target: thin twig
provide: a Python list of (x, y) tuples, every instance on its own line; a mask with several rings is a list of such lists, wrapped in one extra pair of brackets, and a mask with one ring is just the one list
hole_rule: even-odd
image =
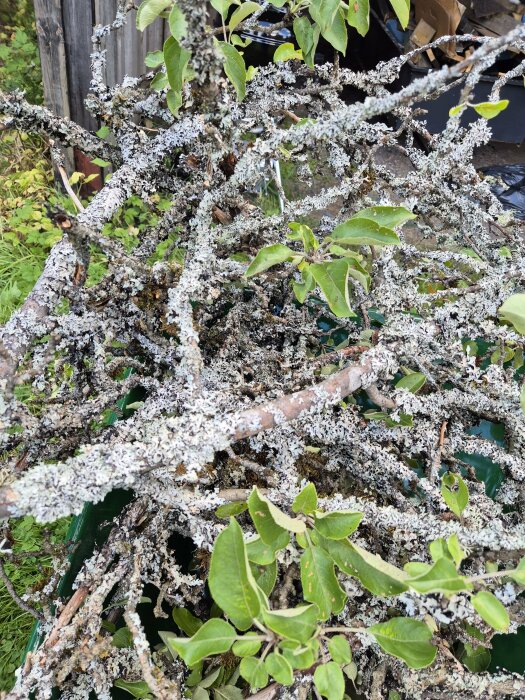
[(16, 592), (12, 583), (5, 571), (2, 561), (0, 557), (0, 577), (4, 584), (8, 592), (16, 604), (23, 610), (40, 622), (43, 622), (44, 618), (43, 614), (33, 608), (24, 601), (22, 599)]

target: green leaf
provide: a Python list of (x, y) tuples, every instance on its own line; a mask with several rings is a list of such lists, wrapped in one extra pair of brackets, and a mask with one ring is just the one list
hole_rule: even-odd
[(368, 293), (370, 287), (371, 281), (370, 275), (364, 267), (355, 259), (347, 260), (349, 267), (349, 276), (356, 280), (363, 286), (364, 290)]
[(374, 636), (376, 640), (385, 652), (403, 660), (410, 667), (416, 669), (427, 667), (434, 661), (438, 649), (428, 642), (432, 637), (432, 632), (425, 623), (412, 619), (399, 617), (370, 627), (367, 631)]
[(314, 685), (320, 695), (327, 698), (327, 700), (343, 700), (345, 692), (345, 683), (343, 673), (339, 665), (332, 661), (321, 665), (316, 668), (314, 674)]
[(382, 246), (387, 245), (400, 245), (400, 240), (396, 233), (389, 228), (382, 226), (376, 222), (366, 218), (352, 218), (337, 226), (331, 234), (331, 239), (342, 245), (353, 245), (357, 246), (368, 245)]
[(304, 605), (295, 608), (275, 610), (276, 611), (266, 610), (262, 611), (263, 620), (266, 626), (281, 637), (287, 639), (301, 643), (306, 643), (313, 635), (317, 627), (318, 611), (316, 605)]
[(426, 377), (423, 373), (419, 372), (413, 372), (400, 379), (396, 384), (396, 388), (403, 389), (415, 394), (423, 387), (426, 382)]
[(193, 666), (202, 659), (209, 656), (221, 654), (229, 651), (233, 643), (236, 639), (237, 633), (233, 626), (224, 620), (217, 618), (212, 618), (202, 625), (202, 627), (190, 638), (184, 638), (174, 637), (165, 633), (160, 633), (161, 637), (166, 644), (178, 653), (188, 666)]
[(484, 621), (494, 629), (500, 632), (506, 632), (510, 624), (508, 612), (501, 602), (491, 593), (487, 591), (480, 591), (471, 598), (472, 605)]
[(363, 513), (350, 511), (336, 511), (325, 513), (316, 510), (314, 517), (316, 530), (323, 536), (329, 539), (336, 540), (345, 539), (357, 529), (363, 517)]
[(185, 16), (181, 9), (175, 4), (172, 8), (168, 19), (171, 35), (178, 41), (179, 41), (186, 36), (188, 28)]
[(459, 567), (461, 563), (466, 557), (466, 552), (462, 549), (458, 538), (456, 534), (452, 534), (447, 540), (447, 545), (449, 552), (457, 567)]
[(408, 25), (410, 13), (410, 0), (390, 0), (390, 3), (395, 12), (402, 27), (404, 30)]
[(164, 90), (168, 85), (168, 78), (166, 74), (162, 72), (158, 72), (153, 79), (150, 84), (151, 88), (155, 90), (160, 91)]
[(311, 266), (307, 264), (301, 269), (302, 282), (292, 281), (292, 287), (295, 295), (299, 302), (303, 304), (308, 294), (315, 288), (316, 284), (310, 269)]
[(235, 89), (239, 103), (243, 101), (246, 93), (246, 67), (244, 59), (242, 55), (234, 46), (223, 41), (216, 41), (224, 59), (224, 69), (227, 76)]
[(525, 557), (523, 557), (514, 571), (509, 572), (509, 577), (513, 579), (518, 584), (525, 587)]
[(231, 620), (238, 629), (244, 630), (250, 627), (254, 618), (259, 615), (261, 604), (258, 590), (249, 566), (242, 530), (238, 523), (232, 517), (228, 526), (217, 537), (212, 553), (208, 581), (210, 592), (214, 600)]
[(290, 222), (288, 225), (292, 232), (287, 234), (287, 238), (291, 240), (297, 240), (302, 242), (304, 249), (306, 253), (318, 249), (319, 243), (310, 227), (304, 224), (296, 222)]
[(242, 3), (232, 14), (229, 21), (228, 26), (230, 32), (234, 31), (237, 26), (250, 15), (259, 10), (261, 6), (257, 2), (248, 1)]
[(343, 665), (349, 664), (352, 660), (352, 654), (349, 642), (348, 642), (347, 638), (342, 635), (337, 635), (327, 640), (327, 644), (328, 650), (331, 656), (332, 660), (338, 664)]
[(453, 107), (449, 110), (449, 117), (452, 117), (457, 116), (462, 113), (465, 107), (465, 103), (462, 103), (458, 105)]
[(395, 206), (377, 205), (362, 210), (356, 213), (352, 218), (355, 219), (368, 219), (376, 223), (385, 228), (392, 229), (418, 217), (403, 206)]
[(214, 700), (243, 700), (243, 694), (241, 689), (235, 686), (231, 685), (226, 685), (216, 688), (212, 688)]
[(292, 505), (292, 511), (295, 513), (312, 514), (316, 508), (318, 501), (317, 492), (315, 486), (312, 482), (309, 482), (300, 492), (296, 497)]
[(164, 63), (164, 56), (163, 51), (158, 50), (156, 51), (148, 52), (144, 60), (146, 66), (153, 68), (156, 68)]
[(365, 36), (369, 29), (370, 24), (369, 13), (370, 10), (369, 5), (369, 0), (351, 0), (348, 7), (347, 20), (349, 25), (355, 27), (361, 36)]
[(194, 635), (202, 627), (203, 623), (188, 610), (185, 608), (173, 608), (172, 613), (173, 619), (177, 625), (184, 633), (190, 637)]
[(196, 686), (191, 695), (192, 700), (210, 700), (210, 698), (209, 694), (207, 690), (199, 686)]
[(171, 113), (176, 117), (182, 104), (182, 92), (176, 92), (173, 90), (169, 90), (166, 95), (166, 99), (168, 107)]
[(105, 168), (111, 165), (111, 163), (102, 159), (97, 157), (91, 160), (91, 163), (99, 167)]
[(149, 697), (151, 692), (146, 682), (144, 681), (126, 681), (123, 679), (116, 679), (113, 685), (117, 688), (123, 689), (129, 693), (135, 698), (141, 699), (144, 698)]
[(433, 561), (435, 562), (444, 557), (450, 559), (450, 553), (446, 542), (444, 538), (438, 538), (430, 543), (429, 548), (430, 553)]
[(319, 28), (312, 25), (306, 16), (296, 17), (293, 22), (293, 28), (296, 40), (302, 52), (304, 60), (307, 66), (313, 69), (314, 65), (315, 52), (320, 34)]
[(344, 55), (346, 52), (348, 37), (345, 15), (342, 9), (339, 9), (335, 15), (330, 26), (324, 30), (321, 29), (321, 34), (325, 40), (329, 42), (335, 49)]
[(293, 670), (287, 659), (282, 655), (277, 652), (271, 652), (264, 661), (266, 669), (271, 677), (278, 683), (285, 686), (293, 685), (292, 684), (294, 680)]
[(274, 63), (282, 62), (290, 60), (302, 60), (303, 56), (302, 51), (296, 49), (293, 43), (287, 42), (278, 46), (274, 53), (273, 60)]
[(175, 93), (181, 93), (187, 68), (191, 53), (180, 45), (178, 41), (172, 36), (165, 41), (163, 51), (169, 85)]
[(509, 103), (509, 99), (505, 99), (495, 102), (486, 102), (475, 104), (470, 104), (479, 115), (486, 119), (491, 119), (495, 117), (502, 111), (506, 109)]
[(279, 644), (279, 648), (294, 669), (302, 670), (310, 668), (317, 660), (319, 652), (319, 643), (317, 639), (313, 638), (303, 645), (299, 643), (285, 640)]
[(112, 646), (116, 647), (120, 649), (129, 648), (133, 648), (133, 636), (127, 625), (118, 629), (115, 633), (112, 638)]
[(504, 321), (510, 322), (519, 334), (525, 335), (525, 293), (518, 293), (520, 294), (515, 294), (508, 298), (499, 309), (499, 313)]
[(108, 137), (110, 133), (110, 129), (107, 125), (103, 125), (97, 132), (96, 130), (96, 134), (99, 138), (104, 139)]
[(231, 649), (234, 654), (239, 657), (247, 657), (256, 655), (259, 651), (262, 644), (259, 639), (250, 639), (250, 637), (257, 636), (257, 633), (253, 632), (252, 633), (248, 632), (243, 639), (235, 641)]
[(315, 280), (321, 289), (325, 297), (332, 312), (338, 317), (355, 317), (356, 315), (350, 307), (348, 283), (350, 265), (348, 260), (344, 259), (334, 261), (321, 263), (317, 263), (310, 265), (310, 270)]
[(382, 596), (396, 595), (408, 589), (406, 584), (407, 574), (403, 571), (385, 561), (380, 557), (346, 540), (333, 541), (323, 538), (319, 543), (330, 555), (341, 570), (346, 573), (357, 578), (365, 588), (375, 595)]
[[(448, 472), (442, 476), (441, 494), (445, 502), (451, 511), (459, 518), (469, 502), (469, 494), (467, 485), (459, 474)], [(457, 489), (452, 489), (457, 486)]]
[(268, 683), (268, 673), (263, 661), (260, 658), (246, 657), (241, 660), (239, 670), (240, 668), (240, 674), (249, 684), (252, 691), (265, 687)]
[(172, 0), (143, 0), (138, 9), (136, 19), (136, 26), (139, 31), (144, 31), (146, 27), (153, 23), (158, 16), (171, 5)]
[(416, 578), (411, 578), (407, 582), (411, 588), (419, 593), (424, 594), (432, 592), (450, 594), (467, 590), (472, 587), (464, 577), (458, 575), (455, 565), (449, 558), (442, 557), (433, 564), (430, 569)]
[(319, 26), (322, 33), (330, 28), (338, 11), (340, 3), (340, 0), (311, 0), (309, 10), (311, 17)]
[(458, 659), (473, 673), (480, 673), (487, 670), (491, 661), (491, 655), (489, 650), (484, 647), (479, 645), (475, 647), (470, 642), (465, 642), (463, 650)]
[(262, 566), (252, 563), (250, 565), (253, 576), (257, 584), (267, 597), (271, 594), (275, 585), (277, 577), (277, 563), (274, 561), (266, 566)]
[(301, 578), (304, 599), (317, 605), (320, 620), (327, 620), (331, 614), (341, 612), (346, 602), (346, 595), (340, 586), (334, 571), (334, 562), (323, 548), (316, 546), (311, 546), (303, 552), (300, 560)]
[(287, 246), (282, 244), (274, 244), (263, 248), (258, 253), (247, 269), (245, 275), (249, 277), (256, 275), (274, 266), (290, 260), (297, 254)]
[(295, 518), (291, 518), (278, 508), (272, 503), (254, 487), (249, 497), (248, 502), (250, 514), (258, 533), (266, 544), (272, 544), (279, 540), (283, 532), (288, 531), (296, 533), (305, 532), (306, 526), (304, 522)]
[(276, 551), (286, 546), (289, 541), (289, 536), (287, 532), (284, 532), (280, 537), (271, 544), (266, 544), (259, 535), (251, 539), (246, 542), (246, 549), (249, 561), (250, 561), (263, 566), (268, 565), (275, 561)]
[(219, 506), (215, 512), (215, 515), (219, 518), (229, 519), (230, 516), (234, 516), (238, 515), (247, 510), (248, 507), (246, 501), (233, 501), (233, 502), (222, 504), (224, 505)]
[(209, 0), (212, 6), (224, 19), (228, 12), (230, 7), (233, 3), (233, 0)]

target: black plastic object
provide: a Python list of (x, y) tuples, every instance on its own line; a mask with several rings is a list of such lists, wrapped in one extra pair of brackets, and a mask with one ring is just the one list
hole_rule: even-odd
[(499, 181), (491, 185), (491, 189), (506, 209), (512, 210), (516, 218), (525, 220), (525, 164), (506, 164), (508, 165), (491, 166), (483, 168), (482, 172), (486, 175), (494, 177)]
[[(376, 11), (371, 7), (370, 28), (363, 44), (363, 57), (366, 69), (372, 68), (380, 61), (388, 60), (404, 53), (404, 42), (409, 34), (401, 31), (395, 19), (384, 22)], [(501, 90), (499, 99), (509, 99), (509, 106), (489, 122), (494, 140), (511, 143), (521, 143), (525, 138), (525, 88), (522, 80), (513, 79), (509, 81)], [(420, 102), (415, 105), (428, 111), (418, 119), (426, 122), (429, 133), (439, 133), (445, 128), (451, 108), (459, 104), (462, 85), (457, 85), (433, 100)], [(389, 86), (393, 91), (397, 91), (417, 79), (425, 76), (429, 72), (428, 68), (420, 67), (409, 61), (402, 66), (399, 78)], [(483, 75), (473, 91), (471, 101), (477, 103), (487, 101), (498, 75)], [(464, 126), (480, 118), (473, 109), (466, 109), (461, 116), (461, 124)], [(501, 63), (495, 66), (495, 70), (506, 70), (505, 55)]]

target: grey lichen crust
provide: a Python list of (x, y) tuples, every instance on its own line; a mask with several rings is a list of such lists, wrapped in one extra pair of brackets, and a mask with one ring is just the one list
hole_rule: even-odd
[[(461, 79), (465, 102), (483, 71), (504, 49), (524, 49), (525, 26), (503, 39), (486, 40), (463, 64), (433, 72), (396, 93), (388, 90), (407, 57), (396, 59), (361, 74), (329, 64), (310, 69), (293, 61), (260, 68), (240, 105), (223, 76), (210, 37), (202, 45), (204, 2), (180, 2), (190, 23), (185, 44), (193, 50), (200, 78), (185, 88), (181, 117), (173, 120), (162, 99), (134, 78), (109, 89), (103, 82), (106, 36), (122, 27), (133, 4), (121, 1), (115, 23), (95, 29), (92, 89), (86, 104), (113, 131), (114, 147), (72, 124), (26, 103), (21, 95), (0, 95), (7, 125), (49, 133), (58, 141), (112, 161), (115, 173), (76, 220), (70, 216), (35, 289), (0, 333), (0, 415), (6, 479), (0, 497), (3, 516), (31, 514), (44, 523), (80, 511), (86, 501), (97, 503), (118, 487), (134, 490), (135, 500), (116, 521), (107, 544), (83, 565), (72, 604), (46, 608), (46, 641), (19, 672), (12, 698), (47, 697), (58, 684), (64, 698), (109, 697), (114, 678), (146, 679), (157, 698), (178, 697), (185, 672), (180, 660), (168, 664), (149, 647), (136, 608), (145, 584), (160, 589), (155, 611), (161, 618), (169, 605), (202, 605), (206, 568), (184, 574), (169, 541), (175, 532), (190, 538), (204, 561), (223, 525), (213, 513), (224, 500), (244, 497), (255, 482), (286, 510), (307, 479), (316, 482), (325, 509), (351, 508), (364, 512), (358, 544), (400, 566), (409, 560), (428, 561), (428, 542), (456, 533), (469, 554), (466, 566), (472, 575), (483, 572), (483, 561), (516, 562), (525, 547), (525, 429), (514, 368), (503, 361), (507, 348), (523, 353), (523, 337), (497, 317), (502, 302), (525, 287), (523, 227), (502, 209), (472, 165), (474, 150), (491, 139), (490, 125), (482, 118), (465, 127), (452, 118), (443, 133), (433, 137), (416, 117), (414, 104)], [(321, 239), (358, 210), (374, 204), (404, 204), (418, 217), (398, 232), (402, 245), (374, 249), (371, 291), (352, 286), (352, 304), (362, 319), (335, 318), (317, 301), (299, 306), (289, 283), (299, 274), (290, 266), (247, 280), (239, 252), (251, 257), (264, 245), (287, 242), (288, 221), (309, 221)], [(350, 600), (340, 619), (370, 624), (386, 619), (392, 607), (418, 618), (430, 615), (439, 623), (440, 653), (435, 667), (410, 673), (401, 663), (386, 657), (361, 634), (354, 649), (360, 692), (370, 698), (381, 679), (410, 698), (462, 698), (525, 697), (525, 681), (509, 673), (472, 675), (453, 658), (448, 646), (466, 639), (465, 622), (480, 627), (480, 620), (461, 596), (445, 599), (405, 594), (399, 599), (377, 599), (349, 577), (344, 584)], [(154, 209), (158, 192), (172, 201), (154, 226), (140, 232), (139, 244), (130, 252), (101, 230), (133, 193)], [(285, 182), (282, 212), (266, 216), (254, 195), (273, 158), (283, 160), (300, 183), (291, 195)], [(471, 499), (461, 521), (450, 517), (440, 493), (440, 466), (464, 471)], [(135, 640), (133, 648), (117, 649), (99, 623), (110, 592), (114, 601), (127, 600), (124, 616)], [(505, 481), (493, 501), (459, 453), (481, 455), (500, 465)], [(366, 420), (351, 396), (358, 391), (387, 407), (393, 420), (412, 415), (413, 427), (388, 427), (384, 421)], [(91, 243), (107, 255), (108, 273), (97, 286), (83, 287)], [(525, 607), (516, 587), (508, 583), (492, 589), (510, 608), (514, 628), (525, 621)], [(424, 373), (428, 381), (418, 395), (394, 387), (393, 377), (402, 367)], [(116, 423), (103, 419), (134, 388), (144, 394), (131, 416)], [(483, 438), (469, 430), (483, 420), (504, 425), (504, 443)], [(174, 232), (185, 264), (149, 259), (162, 242), (172, 251)], [(482, 362), (468, 350), (479, 339), (500, 351), (502, 361)], [(14, 397), (18, 383), (32, 390), (38, 410), (31, 411)], [(366, 100), (348, 105), (340, 96), (347, 85), (365, 92)], [(281, 571), (299, 560), (292, 544), (280, 554)], [(347, 338), (347, 347), (336, 351), (326, 343), (333, 330)], [(280, 697), (304, 697), (299, 683)], [(285, 120), (298, 114), (311, 120), (291, 125)], [(506, 80), (502, 76), (494, 86), (494, 99)], [(383, 155), (397, 153), (394, 167)], [(258, 134), (249, 146), (245, 135)]]

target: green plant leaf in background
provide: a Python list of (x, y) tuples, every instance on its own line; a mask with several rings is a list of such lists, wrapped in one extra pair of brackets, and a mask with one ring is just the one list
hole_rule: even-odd
[(305, 600), (316, 604), (319, 610), (319, 620), (327, 620), (331, 614), (341, 612), (346, 602), (346, 595), (342, 589), (335, 575), (333, 559), (321, 547), (311, 546), (304, 551), (300, 558), (301, 581)]
[(266, 686), (268, 683), (268, 672), (261, 658), (246, 657), (241, 660), (240, 667), (240, 674), (249, 684), (252, 691), (255, 691)]
[(314, 684), (319, 694), (329, 700), (343, 700), (345, 691), (345, 682), (342, 670), (337, 663), (331, 661), (316, 667), (314, 674)]
[(468, 590), (471, 586), (464, 577), (458, 575), (456, 568), (451, 559), (442, 557), (437, 560), (432, 566), (421, 575), (414, 578), (410, 578), (407, 582), (412, 589), (422, 594), (433, 592), (445, 593), (449, 595), (463, 591)]
[(236, 91), (238, 101), (242, 102), (246, 94), (246, 84), (247, 78), (246, 65), (243, 56), (234, 46), (223, 41), (217, 41), (217, 45), (224, 59), (224, 69), (227, 76)]
[(351, 218), (356, 218), (360, 219), (365, 218), (373, 221), (383, 227), (390, 228), (394, 228), (403, 224), (410, 220), (417, 218), (411, 211), (402, 206), (398, 206), (376, 205), (359, 211)]
[(342, 635), (337, 635), (327, 640), (327, 647), (333, 661), (341, 665), (349, 664), (352, 660), (352, 653), (347, 638)]
[(222, 518), (229, 519), (230, 516), (234, 516), (238, 515), (247, 510), (248, 506), (246, 501), (234, 501), (232, 502), (223, 504), (217, 508), (215, 513), (218, 518)]
[(245, 275), (249, 277), (256, 275), (274, 266), (293, 259), (297, 253), (284, 244), (273, 244), (262, 248), (257, 254), (247, 269)]
[(396, 233), (391, 229), (383, 226), (375, 221), (365, 218), (352, 218), (343, 223), (338, 225), (333, 231), (330, 238), (341, 245), (353, 245), (357, 246), (368, 245), (378, 246), (391, 245), (400, 245), (400, 240)]
[(323, 537), (334, 540), (341, 540), (346, 538), (357, 529), (363, 517), (363, 513), (350, 511), (334, 511), (325, 513), (320, 511), (316, 511), (314, 516), (315, 528)]
[(486, 119), (491, 119), (497, 116), (502, 111), (506, 109), (509, 103), (509, 99), (505, 99), (495, 102), (486, 102), (475, 104), (470, 104), (478, 114)]
[(307, 253), (317, 249), (319, 244), (311, 228), (307, 225), (296, 222), (290, 222), (288, 225), (291, 230), (291, 232), (287, 234), (287, 238), (291, 240), (298, 240), (302, 242), (305, 252)]
[[(164, 58), (163, 51), (158, 50), (156, 51), (148, 52), (144, 60), (146, 67), (156, 68), (164, 63)], [(109, 135), (109, 130), (106, 126), (107, 131), (105, 136)]]
[(185, 16), (181, 9), (175, 4), (172, 8), (169, 15), (168, 22), (171, 34), (177, 41), (179, 41), (186, 36), (188, 28)]
[(370, 22), (369, 14), (370, 14), (369, 0), (355, 0), (348, 3), (347, 21), (349, 25), (355, 27), (361, 36), (365, 36), (369, 30)]
[(172, 611), (172, 617), (177, 625), (184, 633), (190, 637), (194, 635), (202, 627), (203, 623), (188, 610), (185, 608), (179, 608), (175, 607)]
[(503, 320), (512, 324), (518, 333), (525, 336), (525, 292), (513, 295), (506, 300), (499, 309), (499, 313)]
[(301, 50), (305, 62), (308, 67), (314, 69), (314, 63), (315, 53), (320, 34), (319, 27), (311, 23), (307, 16), (304, 16), (294, 18), (293, 25), (294, 35)]
[(248, 503), (250, 515), (259, 534), (264, 542), (268, 544), (272, 544), (282, 537), (282, 533), (288, 531), (296, 533), (302, 533), (306, 531), (306, 526), (304, 522), (296, 518), (291, 518), (278, 508), (254, 487), (248, 499)]
[(139, 31), (143, 31), (164, 11), (172, 4), (172, 0), (143, 0), (137, 11), (136, 20), (136, 26)]
[(229, 651), (237, 636), (237, 633), (233, 626), (224, 620), (217, 618), (212, 618), (203, 624), (195, 634), (190, 638), (182, 638), (171, 635), (171, 633), (160, 633), (164, 643), (178, 653), (188, 666), (193, 666), (201, 660), (208, 656), (212, 655), (221, 654)]
[(348, 260), (344, 259), (334, 261), (321, 263), (316, 263), (309, 266), (313, 277), (321, 289), (325, 297), (332, 312), (338, 317), (355, 317), (356, 315), (350, 306), (350, 302), (348, 285), (350, 264)]
[(312, 482), (309, 482), (300, 492), (293, 501), (292, 510), (295, 513), (312, 514), (316, 508), (318, 503), (317, 492), (315, 486)]
[(286, 42), (278, 46), (274, 53), (273, 60), (274, 63), (282, 62), (290, 60), (302, 60), (303, 56), (301, 50), (296, 49), (293, 43)]
[(292, 667), (287, 659), (281, 654), (277, 652), (271, 652), (264, 661), (266, 669), (271, 677), (278, 683), (285, 686), (293, 685), (294, 677)]
[(266, 626), (281, 637), (304, 644), (311, 639), (317, 626), (318, 612), (316, 605), (303, 605), (295, 608), (275, 610), (262, 611), (263, 620)]
[(451, 511), (459, 518), (467, 506), (469, 501), (469, 495), (468, 488), (462, 477), (458, 474), (448, 472), (442, 476), (441, 494), (445, 502)]
[(298, 301), (302, 304), (305, 302), (306, 298), (311, 291), (315, 289), (316, 283), (311, 271), (310, 265), (306, 264), (301, 271), (302, 282), (292, 281), (292, 289)]
[(508, 612), (501, 602), (497, 599), (495, 595), (488, 591), (481, 591), (472, 596), (471, 601), (474, 608), (478, 613), (482, 619), (494, 629), (500, 632), (506, 632), (510, 624)]
[(367, 630), (376, 640), (384, 651), (403, 660), (410, 667), (416, 669), (427, 667), (434, 661), (437, 650), (429, 641), (432, 637), (432, 632), (425, 623), (409, 618), (396, 617), (386, 622), (374, 625)]
[(399, 380), (396, 384), (396, 388), (400, 389), (404, 389), (412, 393), (416, 393), (423, 387), (426, 382), (426, 377), (423, 373), (419, 372), (412, 372)]
[(525, 587), (525, 557), (523, 557), (514, 571), (510, 572), (509, 575), (514, 581), (520, 585)]
[(250, 627), (254, 618), (259, 614), (261, 605), (258, 590), (249, 566), (242, 530), (238, 523), (232, 517), (228, 526), (217, 537), (212, 553), (208, 581), (210, 592), (214, 600), (238, 629), (245, 630)]
[(123, 679), (116, 679), (114, 683), (114, 687), (124, 690), (130, 694), (135, 698), (140, 699), (152, 697), (150, 689), (145, 681), (127, 681)]
[(229, 21), (228, 26), (230, 32), (234, 31), (239, 24), (252, 14), (260, 9), (261, 7), (258, 3), (248, 0), (247, 2), (243, 2), (232, 14)]
[(410, 13), (410, 0), (390, 0), (390, 3), (396, 14), (403, 29), (405, 29), (408, 25)]
[(376, 595), (383, 596), (389, 596), (398, 594), (408, 589), (406, 582), (408, 575), (403, 571), (385, 561), (380, 557), (346, 540), (335, 541), (324, 538), (320, 540), (320, 544), (333, 558), (339, 569), (348, 574), (357, 578), (366, 589)]

